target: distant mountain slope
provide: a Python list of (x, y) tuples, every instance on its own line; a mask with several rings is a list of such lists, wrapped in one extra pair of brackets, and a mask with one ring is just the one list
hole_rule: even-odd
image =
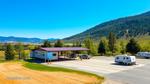
[(127, 17), (114, 20), (100, 24), (88, 30), (76, 35), (66, 38), (63, 40), (71, 41), (78, 40), (82, 40), (86, 38), (86, 37), (90, 35), (92, 38), (96, 40), (100, 38), (100, 36), (108, 36), (109, 32), (113, 32), (119, 37), (125, 36), (124, 35), (127, 30), (130, 36), (134, 36), (141, 35), (148, 33), (150, 34), (150, 11), (139, 15)]
[[(0, 36), (0, 42), (4, 43), (9, 42), (18, 42), (31, 43), (40, 43), (44, 41), (45, 39), (36, 38), (32, 38), (18, 37), (12, 37), (14, 36), (6, 37)], [(47, 40), (53, 41), (58, 39), (51, 38)]]

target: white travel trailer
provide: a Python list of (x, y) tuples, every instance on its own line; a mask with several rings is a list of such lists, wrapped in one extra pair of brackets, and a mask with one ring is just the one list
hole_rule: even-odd
[(150, 52), (139, 52), (138, 51), (137, 56), (146, 58), (150, 58)]
[(121, 55), (117, 55), (115, 58), (115, 62), (121, 64), (131, 65), (132, 64), (136, 64), (136, 57), (134, 56)]

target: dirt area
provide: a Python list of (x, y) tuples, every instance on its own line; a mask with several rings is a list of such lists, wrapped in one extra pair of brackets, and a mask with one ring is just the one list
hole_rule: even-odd
[(23, 67), (21, 63), (1, 63), (0, 66), (0, 84), (29, 84), (27, 83), (34, 84), (96, 84), (98, 81), (96, 77), (92, 77), (85, 75), (78, 74), (74, 73), (58, 72), (47, 72), (31, 70), (24, 67)]

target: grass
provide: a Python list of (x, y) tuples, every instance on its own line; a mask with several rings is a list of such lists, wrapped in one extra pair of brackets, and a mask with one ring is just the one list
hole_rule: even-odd
[(0, 63), (5, 63), (10, 62), (8, 63), (12, 62), (15, 63), (13, 62), (22, 63), (26, 63), (22, 60), (0, 60)]
[(82, 71), (75, 70), (58, 67), (55, 67), (43, 65), (42, 64), (32, 63), (26, 62), (26, 64), (25, 62), (23, 66), (30, 69), (34, 70), (43, 71), (56, 72), (61, 72), (74, 73), (85, 75), (89, 76), (93, 76), (97, 78), (99, 81), (99, 83), (97, 84), (101, 84), (104, 80), (104, 77), (99, 76), (95, 74), (90, 73)]
[(6, 61), (4, 60), (0, 60), (0, 63), (4, 63)]
[(0, 57), (4, 57), (5, 56), (5, 52), (4, 51), (0, 51)]
[(104, 77), (102, 77), (92, 73), (82, 71), (70, 69), (60, 67), (48, 66), (40, 64), (28, 62), (26, 62), (22, 60), (11, 60), (13, 61), (0, 60), (0, 63), (13, 62), (22, 63), (24, 67), (34, 70), (42, 71), (57, 72), (64, 72), (71, 73), (75, 73), (83, 75), (92, 76), (96, 77), (99, 81), (99, 83), (97, 84), (101, 84), (104, 80)]

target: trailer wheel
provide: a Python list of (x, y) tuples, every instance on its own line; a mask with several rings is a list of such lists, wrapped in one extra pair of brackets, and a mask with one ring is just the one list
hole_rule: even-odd
[(144, 57), (147, 59), (149, 59), (149, 57)]

